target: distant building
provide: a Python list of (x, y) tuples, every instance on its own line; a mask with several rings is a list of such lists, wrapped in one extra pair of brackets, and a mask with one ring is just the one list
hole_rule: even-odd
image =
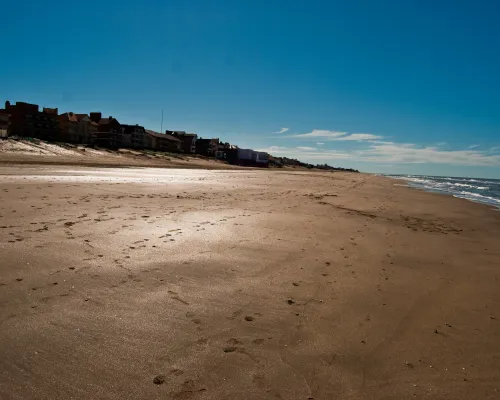
[(223, 151), (224, 155), (223, 159), (231, 164), (243, 166), (256, 167), (262, 167), (267, 168), (269, 165), (269, 154), (264, 152), (259, 152), (249, 149), (230, 148)]
[(228, 150), (234, 150), (238, 148), (238, 147), (227, 142), (223, 143), (219, 143), (215, 156), (218, 159), (223, 160), (227, 160), (228, 156)]
[(58, 116), (58, 108), (51, 108), (43, 107), (43, 112), (50, 115), (57, 116)]
[(215, 157), (218, 149), (219, 144), (219, 140), (218, 138), (206, 139), (201, 138), (196, 140), (196, 153), (206, 156), (211, 157)]
[(120, 147), (125, 148), (131, 148), (132, 146), (132, 131), (131, 129), (127, 129), (124, 125), (121, 125), (121, 136)]
[(135, 149), (144, 149), (149, 147), (149, 138), (144, 127), (137, 125), (121, 125), (123, 138), (122, 136), (123, 147), (129, 147)]
[(238, 149), (225, 149), (222, 154), (220, 152), (217, 158), (225, 161), (231, 164), (235, 165), (239, 165)]
[(253, 161), (255, 166), (260, 167), (268, 167), (269, 165), (269, 154), (264, 152), (253, 151), (252, 157), (252, 161)]
[(10, 116), (10, 136), (31, 137), (47, 140), (59, 140), (59, 124), (57, 116), (57, 109), (45, 108), (40, 113), (38, 105), (21, 102), (17, 102), (14, 106), (8, 101), (5, 102), (5, 110)]
[(10, 130), (10, 113), (3, 109), (0, 109), (0, 138), (6, 138), (9, 136)]
[(122, 146), (122, 132), (120, 123), (116, 119), (111, 116), (107, 118), (102, 118), (102, 114), (99, 112), (90, 112), (90, 119), (94, 122), (98, 124), (98, 129), (94, 136), (94, 144), (99, 146), (117, 149)]
[(150, 130), (145, 130), (148, 135), (149, 144), (148, 148), (156, 151), (169, 152), (181, 152), (182, 148), (182, 141), (178, 138), (172, 135), (168, 134), (163, 134)]
[(192, 133), (187, 133), (183, 131), (170, 131), (168, 130), (164, 133), (172, 135), (176, 137), (182, 141), (182, 143), (181, 147), (183, 152), (187, 154), (192, 154), (196, 153), (196, 149), (197, 135)]
[(60, 129), (60, 140), (71, 143), (79, 143), (78, 130), (78, 119), (76, 115), (72, 112), (67, 112), (58, 116), (59, 123)]
[(78, 121), (78, 143), (85, 144), (93, 144), (94, 138), (100, 126), (95, 122), (91, 120), (88, 114), (75, 114)]
[(254, 151), (250, 149), (238, 149), (237, 151), (238, 161), (238, 165), (247, 166), (252, 166), (253, 164), (254, 155)]

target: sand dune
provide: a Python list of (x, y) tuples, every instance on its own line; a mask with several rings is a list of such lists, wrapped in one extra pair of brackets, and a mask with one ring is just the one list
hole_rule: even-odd
[(81, 145), (61, 144), (56, 144), (38, 140), (31, 141), (27, 140), (0, 140), (0, 165), (66, 165), (108, 167), (147, 167), (180, 168), (229, 169), (241, 169), (241, 167), (233, 166), (221, 161), (197, 155), (192, 155), (141, 150), (126, 149), (112, 150), (101, 148), (94, 148)]

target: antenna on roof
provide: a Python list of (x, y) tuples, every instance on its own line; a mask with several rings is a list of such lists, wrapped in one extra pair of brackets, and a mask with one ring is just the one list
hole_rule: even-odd
[(162, 130), (163, 122), (163, 109), (162, 109), (161, 124), (160, 134), (161, 133), (163, 133), (163, 128)]

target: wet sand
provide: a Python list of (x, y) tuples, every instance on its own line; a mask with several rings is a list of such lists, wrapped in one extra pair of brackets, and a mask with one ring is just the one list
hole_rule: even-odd
[(500, 399), (500, 212), (464, 200), (417, 191), (389, 179), (359, 174), (276, 171), (225, 171), (158, 169), (106, 169), (54, 166), (0, 166), (0, 399), (413, 399)]

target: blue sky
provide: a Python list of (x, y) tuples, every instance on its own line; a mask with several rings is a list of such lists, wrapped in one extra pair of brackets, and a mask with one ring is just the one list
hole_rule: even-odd
[(122, 123), (137, 123), (159, 131), (162, 107), (164, 111), (164, 128), (192, 131), (204, 137), (216, 136), (244, 147), (269, 150), (272, 154), (291, 156), (305, 161), (357, 168), (364, 171), (500, 177), (500, 23), (500, 2), (482, 0), (274, 1), (169, 0), (64, 2), (58, 0), (47, 3), (29, 0), (25, 2), (8, 2), (2, 6), (3, 41), (0, 66), (0, 98), (59, 107), (60, 111), (89, 112), (95, 110), (114, 116)]

